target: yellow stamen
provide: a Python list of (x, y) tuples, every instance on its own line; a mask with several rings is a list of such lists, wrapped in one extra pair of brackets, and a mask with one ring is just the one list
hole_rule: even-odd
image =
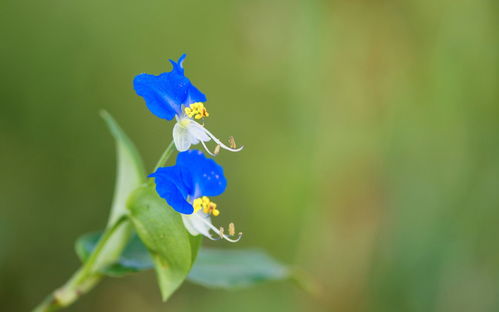
[(230, 136), (229, 139), (229, 145), (232, 149), (236, 149), (237, 146), (236, 145), (235, 140), (233, 136)]
[(218, 216), (220, 213), (220, 211), (215, 208), (212, 210), (213, 217), (214, 216)]
[(215, 148), (213, 153), (216, 155), (218, 155), (220, 151), (221, 146), (219, 145), (218, 144)]
[(204, 213), (208, 214), (212, 214), (213, 216), (217, 216), (221, 213), (220, 212), (217, 208), (217, 204), (211, 201), (207, 196), (203, 196), (203, 197), (198, 198), (193, 201), (193, 205), (195, 212), (199, 211), (202, 207)]
[(204, 117), (208, 117), (210, 115), (209, 114), (204, 106), (204, 104), (200, 102), (198, 102), (192, 104), (184, 109), (185, 113), (189, 118), (193, 118), (193, 117), (198, 120)]
[(202, 199), (200, 198), (198, 198), (194, 200), (193, 203), (194, 212), (195, 212), (199, 211), (202, 207)]
[(219, 230), (220, 234), (220, 237), (223, 238), (224, 234), (224, 228), (222, 227), (221, 226)]
[(235, 235), (235, 227), (234, 223), (230, 223), (229, 225), (229, 229), (228, 229), (230, 237), (231, 236)]

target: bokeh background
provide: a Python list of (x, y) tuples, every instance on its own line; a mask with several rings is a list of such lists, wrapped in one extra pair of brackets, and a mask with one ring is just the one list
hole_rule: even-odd
[(229, 248), (261, 246), (282, 262), (300, 267), (316, 278), (323, 291), (309, 295), (287, 281), (240, 291), (214, 291), (186, 284), (167, 303), (162, 305), (153, 272), (117, 279), (108, 279), (66, 311), (499, 311), (499, 2), (493, 0), (325, 1), (312, 0), (112, 1), (25, 1), (1, 0), (0, 5), (1, 104), (0, 109), (0, 311), (27, 311), (70, 276), (79, 264), (73, 250), (73, 242), (80, 234), (104, 228), (113, 190), (115, 162), (114, 143), (97, 111), (108, 109), (136, 143), (150, 169), (169, 142), (173, 125), (150, 114), (131, 86), (134, 75), (144, 72), (158, 74), (171, 69), (167, 60), (187, 53), (186, 74), (208, 96), (209, 128), (223, 139), (232, 134), (246, 149), (238, 154), (224, 152), (216, 159), (224, 165), (229, 182), (228, 191), (218, 201), (222, 209), (221, 223), (232, 221), (247, 235), (237, 246), (219, 241), (214, 245)]

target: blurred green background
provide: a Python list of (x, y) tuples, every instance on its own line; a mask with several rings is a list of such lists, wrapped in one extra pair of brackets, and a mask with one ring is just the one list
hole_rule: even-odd
[(300, 266), (318, 279), (323, 291), (316, 295), (306, 294), (291, 283), (273, 283), (243, 291), (214, 291), (186, 284), (165, 304), (161, 303), (153, 272), (117, 279), (108, 279), (66, 311), (484, 311), (499, 311), (499, 3), (493, 0), (327, 1), (242, 1), (96, 1), (0, 1), (0, 64), (2, 69), (0, 119), (0, 311), (27, 311), (70, 276), (79, 264), (73, 250), (73, 242), (80, 234), (104, 228), (113, 190), (115, 162), (114, 143), (97, 111), (108, 109), (136, 143), (150, 169), (169, 142), (173, 125), (150, 114), (131, 86), (134, 75), (144, 72), (157, 74), (171, 70), (167, 60), (187, 52), (186, 73), (208, 97), (208, 128), (225, 140), (231, 134), (246, 150), (237, 154), (224, 152), (216, 159), (224, 165), (229, 182), (228, 191), (217, 201), (221, 209), (220, 223), (234, 222), (246, 237), (236, 246), (221, 241), (211, 245), (227, 248), (261, 246), (282, 262)]

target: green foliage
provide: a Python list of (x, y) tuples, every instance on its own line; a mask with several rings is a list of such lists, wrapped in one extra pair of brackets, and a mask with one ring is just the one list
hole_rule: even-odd
[(258, 249), (229, 250), (204, 248), (200, 250), (197, 260), (188, 277), (191, 282), (210, 288), (225, 288), (229, 289), (246, 287), (273, 280), (282, 280), (290, 277), (290, 270), (286, 267), (276, 261), (263, 251)]
[[(201, 236), (194, 237), (188, 233), (183, 224), (180, 214), (169, 208), (163, 199), (158, 196), (152, 184), (145, 184), (144, 166), (135, 146), (116, 122), (106, 111), (101, 113), (117, 142), (118, 171), (112, 210), (108, 226), (113, 225), (116, 220), (126, 214), (130, 220), (115, 231), (105, 246), (105, 252), (99, 258), (107, 259), (95, 265), (95, 270), (108, 276), (117, 277), (153, 268), (156, 270), (163, 300), (167, 299), (181, 284), (187, 276), (194, 283), (213, 288), (237, 288), (254, 285), (264, 281), (286, 279), (289, 275), (289, 270), (259, 250), (235, 250), (203, 249), (196, 260), (201, 242)], [(101, 231), (84, 235), (77, 240), (75, 248), (80, 259), (85, 263), (90, 257), (102, 237)], [(132, 231), (131, 223), (136, 231)]]
[(167, 300), (170, 295), (177, 289), (184, 280), (192, 267), (193, 257), (197, 252), (200, 237), (192, 239), (183, 224), (180, 214), (168, 207), (164, 200), (158, 196), (152, 185), (148, 185), (138, 189), (133, 195), (129, 203), (130, 215), (131, 220), (140, 238), (147, 247), (153, 260), (157, 274), (163, 300)]
[[(111, 276), (118, 276), (151, 268), (153, 264), (156, 270), (163, 299), (166, 300), (182, 283), (190, 270), (200, 244), (200, 238), (191, 237), (186, 230), (179, 214), (169, 208), (164, 201), (158, 197), (152, 185), (141, 186), (145, 181), (145, 172), (143, 164), (138, 152), (133, 143), (110, 115), (106, 112), (101, 113), (116, 140), (117, 146), (118, 169), (114, 198), (108, 225), (112, 226), (118, 219), (126, 215), (129, 219), (112, 234), (99, 255), (94, 266), (95, 271)], [(77, 241), (76, 250), (83, 263), (87, 261), (101, 238), (101, 233), (92, 233), (84, 236)], [(132, 236), (132, 224), (136, 231)]]
[[(209, 248), (202, 248), (187, 278), (193, 283), (210, 288), (223, 288), (232, 289), (253, 286), (268, 281), (286, 279), (290, 277), (290, 270), (272, 258), (262, 250), (256, 249), (244, 249), (228, 250)], [(147, 249), (136, 234), (134, 234), (121, 256), (116, 262), (105, 268), (100, 272), (108, 276), (117, 277), (132, 273), (152, 269), (154, 264)], [(77, 254), (82, 261), (86, 260), (96, 245), (101, 235), (100, 232), (86, 234), (78, 239), (76, 245)], [(197, 242), (201, 241), (191, 236)], [(192, 251), (198, 250), (195, 246)]]
[[(154, 264), (157, 273), (163, 300), (167, 299), (182, 283), (190, 269), (197, 253), (200, 238), (192, 238), (184, 228), (180, 215), (173, 210), (168, 208), (164, 200), (160, 199), (152, 186), (139, 187), (145, 180), (145, 172), (143, 164), (138, 152), (132, 142), (108, 113), (104, 112), (102, 114), (117, 142), (118, 156), (118, 174), (113, 205), (109, 221), (110, 225), (118, 218), (130, 212), (129, 217), (138, 234), (133, 236), (130, 242), (124, 250), (121, 256), (105, 266), (100, 267), (102, 272), (112, 276), (117, 276), (150, 268)], [(84, 251), (89, 249), (85, 244), (96, 243), (98, 234), (94, 234), (76, 243), (80, 258), (85, 259)], [(122, 243), (129, 239), (131, 232), (131, 228), (123, 227), (113, 235), (110, 244), (115, 240)], [(135, 192), (129, 204), (130, 211), (126, 209), (131, 192)], [(151, 256), (148, 256), (148, 249)]]
[(132, 141), (128, 137), (111, 115), (105, 111), (101, 111), (101, 116), (105, 121), (111, 133), (116, 140), (117, 156), (117, 175), (116, 179), (115, 190), (109, 223), (110, 225), (123, 215), (127, 213), (126, 206), (126, 202), (131, 193), (146, 181), (146, 173), (143, 162), (137, 149)]
[[(111, 210), (108, 222), (108, 228), (112, 227), (120, 218), (127, 214), (126, 203), (132, 192), (145, 182), (145, 171), (143, 162), (137, 149), (134, 144), (128, 137), (111, 115), (105, 111), (101, 111), (101, 115), (108, 127), (115, 140), (116, 144), (117, 166), (115, 188)], [(117, 228), (107, 242), (98, 256), (91, 270), (100, 271), (107, 267), (112, 263), (116, 262), (127, 243), (132, 232), (132, 228), (130, 223), (126, 221)]]

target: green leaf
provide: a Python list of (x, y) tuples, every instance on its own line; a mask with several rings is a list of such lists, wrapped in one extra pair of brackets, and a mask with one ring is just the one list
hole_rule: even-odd
[(127, 213), (126, 203), (131, 193), (146, 181), (146, 173), (143, 162), (135, 146), (111, 115), (106, 111), (101, 111), (101, 116), (105, 121), (116, 142), (117, 154), (117, 174), (113, 201), (110, 218), (108, 223), (112, 224), (122, 216)]
[[(120, 257), (117, 261), (101, 269), (100, 272), (111, 277), (120, 277), (127, 274), (138, 272), (150, 269), (152, 269), (154, 265), (147, 249), (136, 234), (135, 232), (131, 237), (128, 243)], [(95, 232), (93, 233), (85, 234), (77, 240), (76, 249), (78, 255), (82, 262), (86, 261), (96, 245), (102, 234), (102, 232)]]
[[(282, 280), (290, 278), (296, 278), (300, 276), (291, 276), (291, 270), (276, 261), (263, 251), (258, 249), (224, 249), (202, 248), (196, 261), (188, 276), (190, 282), (210, 288), (220, 288), (233, 289), (254, 286), (264, 282), (275, 280)], [(147, 249), (135, 234), (127, 246), (118, 262), (106, 268), (101, 272), (107, 275), (116, 277), (153, 268), (153, 263)], [(78, 254), (82, 260), (86, 259), (97, 243), (101, 233), (91, 233), (80, 238), (77, 245)], [(200, 242), (200, 237), (192, 237), (196, 243)]]
[[(136, 233), (133, 233), (128, 243), (120, 257), (116, 262), (109, 265), (108, 267), (102, 268), (100, 272), (111, 277), (120, 277), (127, 274), (153, 269), (154, 265), (149, 252)], [(76, 243), (76, 251), (78, 256), (82, 262), (86, 261), (97, 244), (102, 235), (102, 231), (97, 232), (87, 233), (79, 238)], [(192, 261), (194, 261), (201, 241), (201, 237), (190, 236), (192, 253), (191, 256)]]
[(189, 281), (210, 288), (225, 288), (230, 289), (248, 287), (268, 281), (277, 280), (282, 280), (290, 278), (290, 270), (285, 266), (279, 263), (263, 251), (258, 249), (239, 249), (241, 250), (204, 248), (199, 251), (197, 259), (188, 277)]
[[(101, 115), (105, 121), (115, 140), (117, 148), (117, 174), (113, 201), (107, 227), (113, 226), (120, 218), (127, 214), (126, 204), (129, 197), (132, 192), (145, 182), (145, 172), (142, 160), (134, 144), (127, 136), (110, 114), (102, 110)], [(126, 245), (132, 232), (131, 222), (127, 221), (118, 227), (108, 241), (93, 265), (93, 270), (100, 271), (116, 261)]]
[(163, 300), (166, 301), (169, 297), (181, 284), (185, 279), (191, 268), (193, 260), (199, 246), (200, 237), (193, 238), (185, 228), (180, 214), (167, 205), (165, 201), (158, 196), (152, 184), (140, 188), (135, 192), (129, 202), (130, 218), (140, 238), (149, 250), (154, 263)]

